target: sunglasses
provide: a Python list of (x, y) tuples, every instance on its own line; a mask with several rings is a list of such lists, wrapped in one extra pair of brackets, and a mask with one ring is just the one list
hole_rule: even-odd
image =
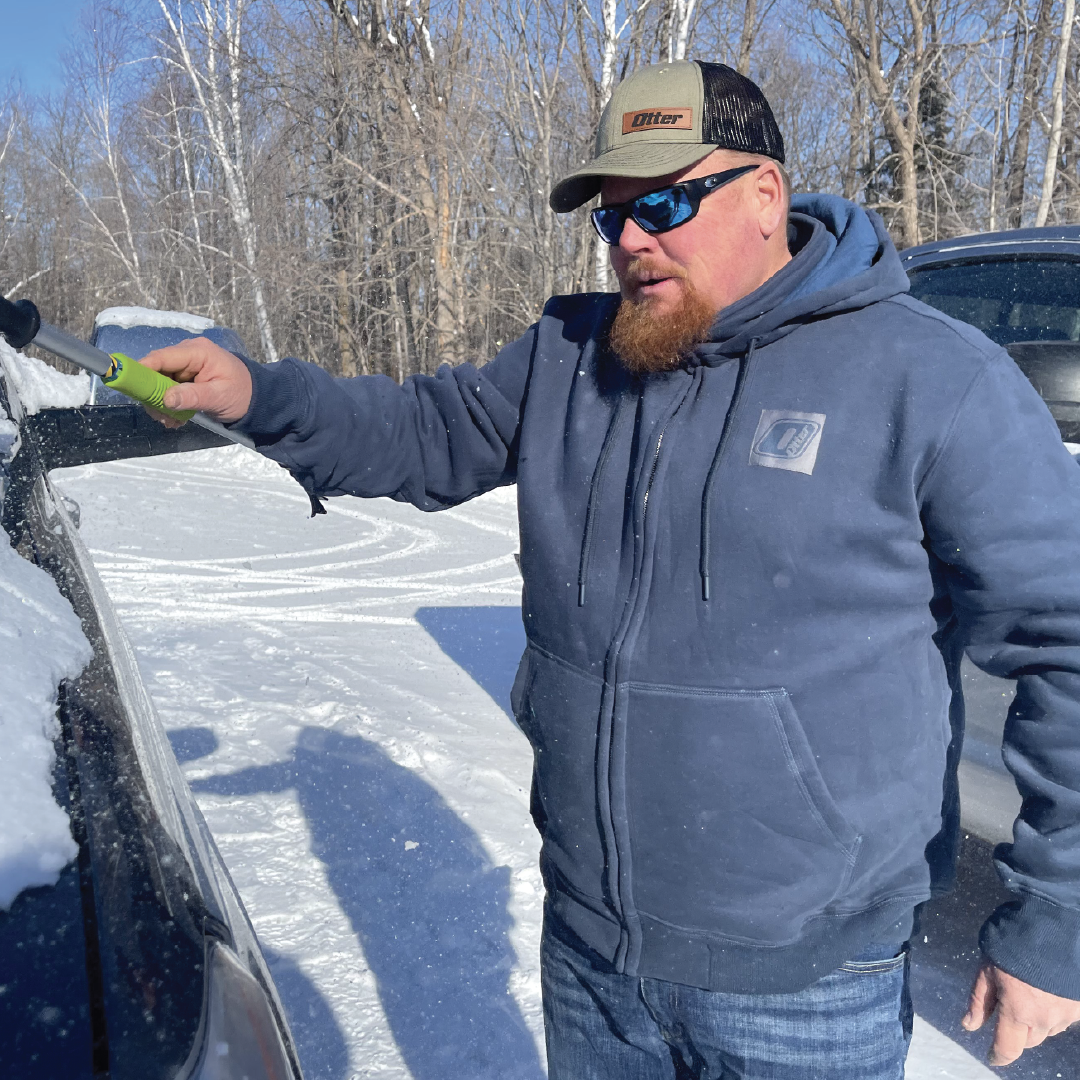
[(632, 218), (646, 233), (657, 234), (669, 231), (685, 223), (697, 215), (701, 199), (759, 166), (750, 164), (702, 177), (676, 183), (638, 196), (624, 203), (602, 206), (591, 211), (591, 221), (600, 238), (609, 245), (617, 245), (627, 218)]

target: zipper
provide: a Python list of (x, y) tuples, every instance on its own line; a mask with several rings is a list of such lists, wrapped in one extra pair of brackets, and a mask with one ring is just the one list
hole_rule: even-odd
[(643, 521), (642, 530), (644, 536), (644, 515), (647, 511), (648, 500), (652, 485), (656, 475), (657, 467), (663, 439), (666, 432), (667, 423), (658, 436), (655, 449), (649, 478), (644, 495), (643, 502)]
[[(642, 500), (642, 513), (639, 538), (641, 563), (637, 562), (635, 552), (636, 582), (627, 598), (627, 606), (605, 661), (605, 682), (610, 688), (610, 698), (602, 703), (602, 717), (599, 735), (603, 742), (603, 749), (597, 757), (598, 782), (602, 775), (606, 796), (606, 810), (608, 821), (603, 823), (605, 851), (609, 861), (609, 880), (612, 896), (622, 927), (614, 961), (617, 971), (624, 972), (628, 963), (632, 966), (637, 964), (640, 951), (640, 928), (636, 910), (627, 913), (623, 898), (625, 868), (623, 854), (624, 839), (615, 823), (615, 807), (620, 800), (616, 793), (617, 777), (613, 762), (619, 755), (618, 747), (622, 736), (615, 723), (615, 714), (618, 709), (615, 691), (627, 636), (631, 631), (642, 610), (641, 575), (645, 573), (647, 534), (647, 512), (649, 497), (658, 472), (659, 459), (667, 427), (680, 412), (701, 376), (696, 372), (694, 378), (668, 413), (654, 445), (651, 464)], [(601, 809), (601, 821), (606, 812)]]
[[(693, 382), (664, 422), (655, 443), (649, 476), (643, 496), (640, 539), (641, 553), (637, 583), (605, 664), (605, 682), (610, 684), (612, 696), (607, 722), (605, 754), (598, 755), (597, 765), (605, 774), (607, 793), (607, 811), (610, 823), (610, 841), (605, 837), (611, 875), (609, 880), (621, 924), (620, 940), (614, 959), (616, 971), (636, 970), (641, 954), (641, 927), (633, 897), (632, 872), (623, 853), (630, 854), (630, 836), (620, 834), (627, 824), (616, 825), (616, 806), (625, 813), (625, 791), (618, 791), (620, 766), (625, 752), (624, 731), (619, 731), (615, 721), (618, 708), (615, 689), (619, 681), (619, 671), (628, 639), (636, 638), (643, 617), (643, 579), (646, 574), (648, 534), (647, 502), (657, 475), (659, 459), (667, 427), (682, 408), (701, 375), (698, 368)], [(744, 395), (747, 374), (757, 342), (754, 338), (739, 374), (703, 494), (703, 505), (708, 508), (713, 483), (732, 436), (736, 412)], [(708, 600), (708, 576), (706, 567), (703, 585)], [(709, 542), (706, 518), (704, 536), (706, 548)]]

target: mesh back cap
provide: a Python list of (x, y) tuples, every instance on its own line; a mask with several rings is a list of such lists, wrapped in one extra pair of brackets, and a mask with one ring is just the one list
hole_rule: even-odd
[(783, 163), (785, 159), (784, 143), (767, 99), (755, 83), (726, 65), (692, 61), (677, 61), (643, 68), (616, 87), (599, 123), (593, 159), (554, 186), (548, 202), (553, 210), (560, 213), (570, 212), (598, 195), (603, 176), (659, 177), (691, 166), (718, 148), (764, 155)]

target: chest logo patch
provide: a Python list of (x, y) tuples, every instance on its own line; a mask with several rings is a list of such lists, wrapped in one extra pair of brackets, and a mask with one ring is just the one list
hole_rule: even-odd
[(749, 463), (769, 468), (777, 468), (811, 475), (814, 469), (826, 416), (819, 413), (763, 409), (753, 439)]

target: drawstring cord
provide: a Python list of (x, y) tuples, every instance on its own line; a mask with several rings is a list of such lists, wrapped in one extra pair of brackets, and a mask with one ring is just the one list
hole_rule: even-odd
[(612, 417), (605, 435), (597, 465), (591, 480), (586, 515), (579, 565), (578, 586), (578, 606), (584, 606), (589, 557), (591, 547), (597, 509), (598, 495), (601, 479), (615, 441), (615, 436), (627, 407), (632, 402), (628, 394), (620, 396), (619, 403)]
[[(759, 339), (755, 337), (751, 340), (745, 357), (740, 361), (735, 388), (719, 441), (706, 477), (701, 506), (701, 531), (699, 571), (702, 585), (702, 599), (707, 603), (711, 597), (710, 577), (711, 523), (711, 508), (713, 492), (719, 469), (733, 433), (735, 418), (747, 380), (750, 367)], [(578, 606), (584, 606), (585, 600), (589, 559), (595, 526), (600, 484), (615, 442), (615, 437), (626, 411), (637, 400), (624, 395), (620, 400), (606, 431), (597, 465), (591, 480), (579, 563), (578, 586)]]
[(751, 340), (745, 357), (740, 363), (734, 392), (718, 445), (707, 475), (702, 497), (700, 559), (699, 569), (702, 586), (702, 599), (707, 603), (710, 599), (710, 589), (711, 501), (715, 482), (723, 456), (732, 436), (735, 417), (746, 382), (749, 369), (758, 341), (756, 337)]

